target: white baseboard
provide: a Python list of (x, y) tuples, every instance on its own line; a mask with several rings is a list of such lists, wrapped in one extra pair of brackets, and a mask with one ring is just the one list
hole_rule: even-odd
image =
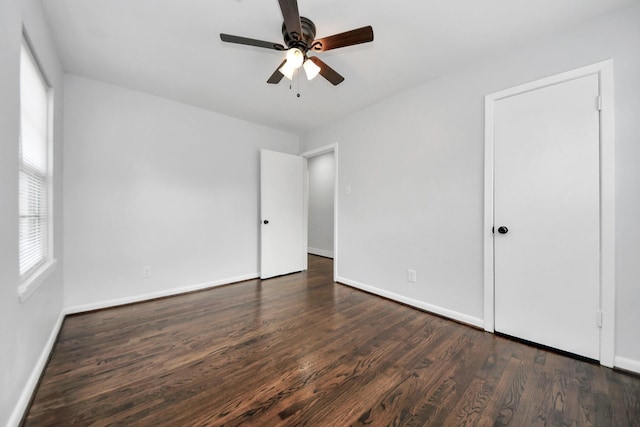
[(62, 326), (65, 316), (65, 310), (63, 309), (60, 314), (40, 355), (23, 389), (7, 423), (7, 427), (17, 427), (20, 423), (27, 410), (40, 378), (45, 368), (56, 341), (59, 332)]
[(238, 276), (205, 283), (192, 285), (155, 292), (139, 295), (116, 299), (81, 305), (71, 306), (65, 308), (65, 314), (73, 314), (102, 309), (109, 308), (134, 303), (191, 292), (230, 284), (247, 280), (255, 279), (259, 277), (258, 272), (246, 275)]
[(334, 252), (332, 251), (316, 248), (308, 247), (308, 253), (311, 254), (325, 257), (333, 259), (334, 257)]
[(618, 356), (615, 356), (614, 361), (614, 366), (621, 369), (639, 374), (640, 374), (640, 361), (638, 360), (631, 359)]
[(336, 281), (340, 283), (360, 289), (407, 305), (421, 309), (428, 312), (479, 328), (484, 328), (484, 320), (451, 310), (398, 294), (367, 285), (342, 277), (337, 277)]

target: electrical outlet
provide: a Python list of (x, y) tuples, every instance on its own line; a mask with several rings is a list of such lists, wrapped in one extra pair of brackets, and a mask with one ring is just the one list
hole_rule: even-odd
[(416, 270), (409, 269), (407, 272), (407, 277), (409, 282), (411, 282), (415, 283), (417, 280)]
[(149, 266), (144, 266), (143, 269), (143, 278), (151, 278), (151, 267)]

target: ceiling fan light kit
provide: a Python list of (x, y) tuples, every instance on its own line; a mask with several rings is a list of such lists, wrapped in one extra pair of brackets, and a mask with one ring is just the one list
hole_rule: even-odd
[(247, 45), (281, 51), (287, 50), (285, 59), (266, 82), (270, 84), (278, 84), (284, 76), (291, 80), (296, 69), (303, 67), (309, 81), (313, 79), (318, 73), (331, 83), (338, 86), (345, 78), (338, 73), (316, 56), (308, 56), (308, 52), (323, 52), (329, 50), (373, 41), (373, 30), (371, 26), (364, 27), (326, 37), (319, 39), (315, 39), (316, 33), (316, 26), (310, 19), (299, 16), (297, 0), (278, 0), (283, 15), (282, 34), (285, 45), (221, 33), (220, 37), (223, 42)]
[(292, 48), (287, 53), (287, 57), (284, 63), (278, 70), (281, 73), (289, 80), (293, 80), (293, 75), (296, 69), (300, 68), (302, 65), (308, 80), (312, 80), (320, 71), (320, 67), (318, 66), (312, 61), (308, 59), (305, 60), (304, 54), (298, 48)]

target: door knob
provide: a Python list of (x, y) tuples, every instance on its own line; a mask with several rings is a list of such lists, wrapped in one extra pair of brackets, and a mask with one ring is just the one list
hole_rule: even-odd
[(269, 223), (269, 221), (265, 219), (263, 222), (264, 225), (265, 223), (265, 225)]
[(498, 232), (501, 234), (507, 234), (509, 230), (508, 229), (506, 226), (501, 226), (498, 228)]

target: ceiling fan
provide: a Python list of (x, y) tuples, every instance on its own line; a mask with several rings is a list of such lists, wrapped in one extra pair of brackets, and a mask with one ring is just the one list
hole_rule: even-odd
[(316, 56), (308, 56), (308, 52), (319, 52), (373, 41), (373, 30), (371, 26), (364, 27), (322, 38), (316, 39), (316, 25), (309, 19), (299, 15), (297, 0), (278, 0), (284, 20), (282, 27), (282, 34), (286, 45), (221, 33), (220, 37), (222, 41), (226, 42), (253, 46), (281, 51), (287, 51), (285, 59), (267, 81), (267, 83), (276, 84), (285, 76), (292, 81), (294, 71), (302, 66), (309, 80), (315, 77), (318, 73), (334, 85), (339, 85), (345, 78)]

